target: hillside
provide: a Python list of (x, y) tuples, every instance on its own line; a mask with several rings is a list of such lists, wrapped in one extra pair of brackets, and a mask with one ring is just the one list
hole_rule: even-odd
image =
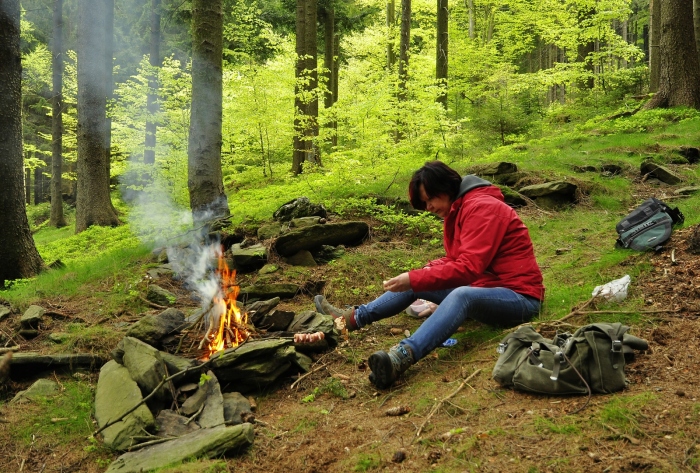
[[(698, 289), (694, 279), (700, 270), (696, 230), (700, 217), (700, 197), (677, 197), (674, 186), (651, 182), (639, 173), (639, 164), (649, 153), (684, 177), (682, 186), (697, 185), (697, 165), (670, 162), (678, 145), (698, 145), (697, 119), (645, 133), (563, 135), (499, 149), (483, 158), (453, 164), (462, 172), (481, 162), (501, 162), (506, 155), (523, 169), (528, 183), (563, 177), (582, 188), (577, 204), (553, 211), (532, 204), (518, 209), (531, 232), (548, 291), (544, 309), (535, 326), (546, 336), (554, 335), (554, 321), (582, 309), (566, 320), (566, 331), (593, 321), (620, 321), (630, 326), (632, 333), (649, 341), (650, 347), (624, 368), (630, 385), (622, 393), (592, 396), (585, 408), (586, 396), (539, 396), (500, 388), (491, 378), (498, 342), (507, 332), (468, 322), (454, 337), (458, 344), (440, 349), (411, 368), (391, 390), (376, 391), (367, 379), (366, 359), (373, 351), (390, 347), (421, 322), (402, 314), (351, 334), (336, 349), (315, 354), (311, 372), (302, 378), (291, 372), (264, 391), (251, 394), (257, 406), (254, 444), (245, 452), (170, 468), (164, 472), (283, 471), (317, 472), (374, 471), (626, 471), (697, 471), (700, 460), (700, 409), (698, 385), (694, 375), (699, 369)], [(154, 281), (178, 295), (174, 306), (189, 314), (199, 306), (183, 283), (168, 276), (146, 276), (157, 264), (153, 255), (133, 242), (115, 250), (110, 245), (129, 240), (119, 228), (81, 241), (81, 253), (95, 252), (95, 261), (74, 263), (41, 278), (0, 294), (0, 302), (13, 310), (0, 324), (3, 345), (20, 345), (20, 352), (90, 352), (106, 359), (132, 323), (162, 310), (145, 301), (145, 287)], [(88, 437), (95, 429), (92, 413), (97, 372), (72, 376), (50, 376), (59, 383), (59, 394), (46, 400), (18, 404), (8, 402), (31, 382), (15, 376), (2, 385), (0, 471), (102, 472), (119, 456)], [(371, 226), (370, 238), (331, 263), (310, 268), (290, 266), (273, 254), (270, 260), (281, 268), (274, 278), (280, 282), (311, 283), (337, 305), (362, 303), (379, 294), (381, 280), (441, 254), (439, 221), (409, 217), (362, 200), (343, 206), (329, 196), (336, 190), (330, 187), (311, 199), (327, 203), (333, 221), (361, 219)], [(615, 222), (643, 199), (652, 195), (679, 206), (687, 217), (683, 227), (675, 230), (664, 250), (656, 254), (614, 250)], [(623, 303), (589, 302), (593, 287), (626, 274), (632, 277), (629, 295)], [(48, 316), (34, 339), (18, 336), (18, 318), (31, 303), (47, 308)], [(622, 175), (578, 174), (573, 166), (615, 161), (622, 167)], [(255, 231), (270, 215), (248, 220), (239, 219), (226, 232), (255, 239)], [(303, 291), (278, 307), (296, 313), (313, 308), (313, 292)], [(67, 253), (79, 236), (65, 236), (55, 240)], [(238, 275), (242, 286), (260, 277), (254, 272)], [(243, 201), (254, 196), (254, 183), (239, 191)], [(402, 407), (407, 412), (397, 416), (386, 415), (390, 409)], [(48, 335), (67, 334), (64, 342), (56, 343)], [(48, 228), (35, 235), (50, 240)]]

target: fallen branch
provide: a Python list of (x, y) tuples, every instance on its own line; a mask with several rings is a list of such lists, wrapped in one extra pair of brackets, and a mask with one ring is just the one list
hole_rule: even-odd
[(20, 348), (19, 344), (14, 346), (8, 347), (1, 347), (0, 350), (0, 354), (3, 354), (7, 352), (11, 352), (18, 351)]
[(460, 386), (447, 396), (435, 404), (432, 408), (430, 412), (426, 417), (424, 421), (418, 429), (416, 433), (416, 438), (418, 438), (422, 432), (424, 428), (430, 419), (442, 406), (446, 402), (453, 397), (467, 385), (469, 381), (482, 371), (480, 368), (475, 371), (459, 385)]
[(207, 364), (211, 362), (213, 358), (210, 359), (197, 366), (189, 367), (163, 379), (151, 392), (138, 403), (120, 416), (108, 422), (94, 432), (91, 436), (92, 439), (101, 432), (120, 421), (125, 417), (135, 411), (139, 407), (155, 395), (165, 383), (173, 379), (190, 371), (199, 370), (203, 369)]
[(594, 301), (595, 297), (591, 297), (588, 301), (585, 302), (582, 306), (575, 309), (571, 312), (563, 317), (555, 321), (558, 322), (562, 322), (568, 319), (580, 314), (582, 310), (588, 306)]
[(139, 295), (138, 298), (151, 307), (158, 309), (164, 309), (162, 310), (168, 309), (168, 307), (157, 304), (150, 301), (143, 297), (144, 296)]
[(294, 381), (290, 387), (290, 389), (293, 389), (301, 380), (318, 371), (326, 367), (329, 363), (324, 363), (324, 364), (313, 369), (301, 376), (296, 380)]

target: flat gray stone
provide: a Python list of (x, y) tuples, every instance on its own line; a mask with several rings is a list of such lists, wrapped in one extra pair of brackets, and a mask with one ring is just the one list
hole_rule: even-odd
[(253, 443), (254, 435), (254, 430), (252, 425), (248, 423), (230, 427), (223, 426), (210, 429), (201, 429), (174, 440), (151, 446), (132, 452), (124, 454), (111, 463), (105, 473), (142, 473), (174, 464), (193, 458), (211, 458), (220, 456), (230, 450), (235, 450), (249, 446)]
[(39, 325), (45, 312), (45, 309), (39, 306), (35, 305), (30, 305), (21, 317), (20, 323), (23, 328), (32, 329), (36, 329)]
[(162, 306), (167, 306), (171, 305), (175, 303), (177, 298), (175, 294), (154, 284), (151, 284), (148, 286), (146, 298), (149, 301)]
[(39, 379), (30, 386), (27, 390), (21, 391), (15, 395), (11, 402), (14, 403), (25, 401), (33, 401), (42, 398), (50, 397), (59, 393), (59, 386), (55, 381), (47, 379)]
[(369, 234), (369, 225), (364, 222), (358, 222), (356, 221), (321, 225), (314, 225), (289, 232), (281, 236), (276, 240), (274, 245), (278, 254), (284, 257), (290, 256), (301, 250), (312, 250), (323, 245), (329, 245), (334, 246), (341, 245), (356, 245), (361, 243)]
[(161, 344), (161, 340), (167, 336), (177, 333), (186, 326), (184, 313), (174, 308), (169, 308), (158, 314), (152, 315), (146, 315), (132, 325), (126, 332), (126, 336), (133, 337), (158, 348)]
[[(95, 417), (99, 428), (116, 419), (142, 401), (143, 397), (137, 384), (131, 378), (127, 369), (112, 359), (101, 368), (95, 396)], [(142, 404), (133, 412), (120, 421), (109, 427), (102, 432), (105, 445), (116, 450), (127, 450), (134, 442), (132, 437), (143, 435), (144, 430), (151, 429), (154, 425), (153, 415), (146, 405)]]

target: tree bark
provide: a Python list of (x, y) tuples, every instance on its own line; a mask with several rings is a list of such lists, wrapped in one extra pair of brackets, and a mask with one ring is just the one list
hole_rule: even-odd
[(470, 39), (475, 39), (475, 25), (474, 4), (474, 0), (467, 0), (468, 18), (468, 35)]
[[(105, 4), (105, 44), (104, 59), (105, 63), (104, 76), (106, 96), (106, 106), (105, 111), (106, 115), (105, 122), (105, 151), (106, 157), (105, 161), (107, 178), (108, 184), (111, 177), (111, 126), (112, 122), (111, 118), (106, 112), (107, 108), (111, 106), (114, 96), (113, 66), (114, 46), (113, 37), (114, 39), (114, 0), (102, 0)], [(116, 215), (116, 210), (112, 208)], [(110, 206), (112, 204), (110, 198)]]
[(52, 51), (52, 86), (53, 90), (52, 101), (52, 157), (51, 188), (51, 209), (49, 225), (59, 228), (67, 225), (63, 211), (62, 188), (62, 145), (63, 123), (62, 109), (63, 97), (62, 93), (64, 64), (63, 59), (63, 0), (54, 0), (53, 18)]
[(661, 3), (661, 37), (659, 46), (660, 60), (660, 68), (659, 89), (651, 100), (646, 104), (645, 108), (685, 106), (700, 109), (700, 61), (697, 54), (693, 30), (692, 0), (666, 0)]
[(661, 0), (650, 0), (649, 37), (649, 92), (656, 92), (659, 86), (660, 70), (660, 50), (659, 48), (661, 36)]
[(230, 211), (223, 185), (221, 154), (222, 138), (222, 89), (223, 21), (222, 0), (193, 0), (192, 32), (193, 39), (192, 54), (192, 97), (188, 149), (188, 184), (191, 208), (195, 223), (230, 215)]
[(411, 0), (402, 0), (401, 26), (400, 31), (400, 49), (398, 73), (398, 97), (399, 101), (405, 101), (407, 98), (407, 78), (409, 63), (410, 34), (411, 26)]
[(147, 107), (148, 117), (146, 123), (144, 157), (144, 163), (149, 164), (154, 164), (155, 160), (156, 135), (157, 129), (156, 116), (159, 110), (158, 97), (158, 93), (159, 85), (156, 71), (161, 66), (160, 53), (160, 0), (152, 0), (151, 7), (150, 38), (150, 50), (149, 61), (151, 68), (149, 79), (147, 102)]
[(105, 54), (107, 47), (107, 6), (105, 1), (79, 0), (78, 67), (77, 164), (76, 233), (82, 232), (92, 225), (107, 226), (119, 225), (119, 221), (110, 199), (108, 152), (107, 148), (108, 138), (106, 112)]
[(36, 249), (27, 218), (25, 205), (22, 136), (21, 97), (20, 14), (20, 0), (0, 0), (0, 95), (3, 99), (0, 109), (0, 175), (4, 181), (0, 188), (0, 287), (4, 286), (6, 281), (34, 276), (44, 268), (44, 263)]
[(447, 109), (448, 103), (447, 91), (448, 87), (448, 48), (449, 42), (448, 19), (448, 0), (437, 0), (437, 17), (436, 74), (436, 82), (438, 86), (438, 93), (436, 101), (442, 105), (444, 109)]
[[(335, 30), (335, 13), (333, 8), (330, 8), (325, 11), (324, 20), (324, 74), (326, 74), (326, 85), (327, 89), (324, 98), (324, 104), (325, 108), (331, 108), (336, 101), (336, 95), (338, 76), (337, 78), (338, 69), (335, 64), (337, 60), (335, 47), (336, 43), (335, 39), (336, 35)], [(335, 132), (337, 129), (337, 122), (333, 120), (328, 122), (327, 127), (331, 129), (331, 146), (337, 146), (337, 136)]]
[(391, 71), (396, 61), (396, 56), (394, 48), (395, 22), (396, 19), (395, 14), (395, 0), (388, 0), (386, 4), (386, 22), (388, 39), (387, 44), (387, 69)]
[(699, 61), (700, 59), (700, 0), (694, 0), (693, 3), (694, 32), (695, 36), (696, 49), (698, 53)]
[(316, 94), (318, 80), (317, 73), (317, 31), (316, 27), (317, 7), (317, 0), (297, 0), (296, 21), (296, 51), (297, 55), (295, 71), (296, 84), (295, 89), (294, 148), (293, 155), (292, 172), (297, 175), (303, 172), (303, 163), (308, 162), (320, 165), (320, 156), (316, 140), (318, 133), (318, 98)]

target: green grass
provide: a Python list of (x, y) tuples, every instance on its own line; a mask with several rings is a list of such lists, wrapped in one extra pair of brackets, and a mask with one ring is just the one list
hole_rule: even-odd
[(64, 445), (73, 443), (82, 444), (85, 438), (91, 435), (93, 428), (91, 420), (94, 393), (88, 384), (71, 381), (61, 383), (63, 390), (60, 394), (46, 398), (40, 398), (28, 405), (22, 412), (22, 416), (15, 421), (7, 425), (11, 432), (13, 438), (20, 439), (27, 446), (32, 444), (34, 435), (38, 433), (47, 438)]
[(598, 417), (598, 422), (612, 427), (623, 433), (634, 435), (638, 434), (638, 423), (637, 419), (641, 416), (641, 410), (655, 403), (658, 399), (656, 395), (650, 392), (638, 395), (626, 397), (615, 397), (605, 404), (600, 411)]

